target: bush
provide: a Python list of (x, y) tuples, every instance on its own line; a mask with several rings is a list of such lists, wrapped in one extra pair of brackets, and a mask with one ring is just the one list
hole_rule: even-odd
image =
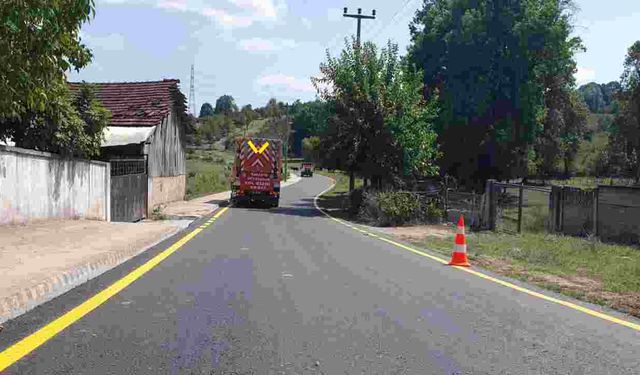
[(351, 205), (349, 208), (350, 212), (356, 212), (359, 219), (370, 224), (382, 226), (395, 226), (410, 223), (438, 223), (442, 221), (444, 213), (435, 199), (425, 198), (411, 192), (405, 191), (364, 191), (357, 189), (352, 193), (350, 201)]
[(445, 211), (441, 208), (436, 200), (432, 199), (423, 203), (422, 207), (423, 207), (422, 211), (424, 214), (423, 220), (432, 223), (440, 223), (444, 217)]

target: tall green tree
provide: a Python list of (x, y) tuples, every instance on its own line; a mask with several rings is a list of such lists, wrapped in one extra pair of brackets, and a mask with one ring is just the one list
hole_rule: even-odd
[(216, 101), (214, 112), (216, 114), (221, 114), (230, 115), (230, 114), (238, 111), (238, 108), (233, 97), (229, 95), (224, 95), (219, 97)]
[(357, 172), (379, 184), (386, 183), (401, 184), (402, 178), (411, 175), (425, 175), (437, 172), (434, 162), (437, 156), (436, 136), (431, 126), (436, 113), (435, 100), (425, 101), (422, 95), (422, 73), (398, 57), (397, 45), (390, 42), (379, 52), (374, 43), (366, 42), (361, 47), (353, 40), (345, 45), (340, 57), (334, 58), (327, 54), (327, 61), (320, 65), (320, 77), (313, 80), (322, 98), (334, 104), (335, 115), (330, 116), (322, 147), (331, 166), (351, 172), (350, 187), (353, 188), (353, 173)]
[(424, 71), (426, 95), (438, 91), (441, 110), (436, 126), (444, 155), (440, 162), (445, 172), (459, 177), (463, 184), (480, 189), (487, 178), (505, 179), (525, 175), (532, 144), (543, 128), (543, 122), (546, 115), (545, 94), (555, 85), (566, 91), (572, 84), (572, 73), (575, 68), (574, 53), (581, 48), (580, 39), (571, 37), (572, 27), (570, 21), (572, 5), (571, 0), (426, 0), (410, 26), (412, 38), (409, 54), (410, 60)]
[(611, 162), (614, 170), (621, 174), (635, 177), (636, 183), (640, 182), (640, 41), (636, 41), (628, 50), (624, 62), (624, 69), (621, 79), (621, 83), (622, 89), (618, 96), (620, 105), (619, 113), (614, 120), (610, 143), (611, 145)]
[(82, 90), (77, 98), (72, 96), (67, 88), (65, 73), (72, 69), (79, 70), (90, 63), (92, 56), (90, 50), (80, 41), (79, 34), (80, 26), (95, 15), (94, 0), (7, 0), (0, 3), (0, 84), (0, 139), (12, 138), (18, 146), (79, 156), (94, 156), (98, 154), (102, 132), (108, 114), (92, 96), (89, 90)]
[(273, 118), (277, 118), (282, 115), (283, 115), (283, 109), (282, 107), (275, 98), (270, 98), (266, 105), (264, 109), (265, 115), (266, 117)]
[(202, 104), (199, 115), (200, 118), (212, 116), (215, 114), (213, 106), (210, 103), (206, 102), (203, 104)]
[(299, 101), (293, 103), (291, 107), (293, 138), (292, 152), (299, 156), (303, 150), (303, 139), (314, 136), (319, 136), (326, 131), (328, 118), (334, 114), (332, 103), (320, 100), (311, 101), (303, 103)]

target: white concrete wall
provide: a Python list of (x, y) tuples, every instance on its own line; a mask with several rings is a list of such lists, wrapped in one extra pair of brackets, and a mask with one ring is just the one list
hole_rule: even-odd
[(110, 167), (108, 163), (78, 159), (64, 159), (54, 154), (13, 147), (0, 146), (0, 224), (23, 223), (35, 219), (58, 218), (80, 218), (110, 221)]

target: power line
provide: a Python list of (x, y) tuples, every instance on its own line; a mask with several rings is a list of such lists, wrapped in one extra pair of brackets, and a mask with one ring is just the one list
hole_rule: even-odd
[(402, 19), (403, 16), (406, 10), (411, 8), (407, 7), (415, 0), (406, 0), (402, 6), (402, 7), (397, 10), (394, 14), (391, 20), (382, 27), (377, 30), (370, 39), (375, 41), (381, 33), (384, 34), (390, 26), (394, 25), (397, 23), (396, 18), (399, 16), (398, 20)]

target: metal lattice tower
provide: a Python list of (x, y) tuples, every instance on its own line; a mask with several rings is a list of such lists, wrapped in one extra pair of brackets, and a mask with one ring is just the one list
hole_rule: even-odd
[(196, 110), (195, 93), (195, 87), (194, 68), (194, 64), (191, 65), (190, 87), (188, 103), (189, 101), (189, 107), (190, 111), (193, 116), (197, 116)]

